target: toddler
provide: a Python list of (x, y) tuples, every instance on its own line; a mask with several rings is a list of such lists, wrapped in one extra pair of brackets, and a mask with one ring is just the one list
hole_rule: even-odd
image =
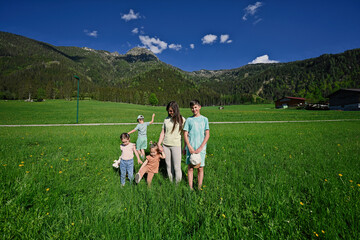
[(164, 151), (160, 153), (157, 143), (153, 143), (150, 147), (150, 155), (147, 156), (145, 161), (141, 167), (139, 171), (135, 176), (135, 183), (139, 183), (144, 174), (147, 173), (147, 180), (148, 186), (150, 186), (152, 181), (152, 179), (155, 173), (158, 173), (160, 158), (163, 159), (165, 158), (165, 154)]
[(120, 146), (122, 153), (119, 159), (121, 160), (120, 163), (120, 169), (121, 175), (120, 180), (123, 187), (125, 185), (125, 181), (126, 173), (128, 174), (128, 177), (131, 183), (133, 179), (134, 165), (134, 160), (133, 162), (134, 154), (135, 153), (139, 165), (140, 164), (144, 163), (140, 160), (137, 150), (136, 152), (135, 144), (130, 142), (130, 135), (127, 133), (121, 133), (120, 138), (122, 143)]

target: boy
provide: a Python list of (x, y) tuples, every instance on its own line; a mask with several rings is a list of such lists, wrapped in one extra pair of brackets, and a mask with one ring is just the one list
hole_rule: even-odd
[[(193, 116), (188, 118), (185, 123), (184, 130), (184, 138), (186, 146), (187, 157), (186, 158), (186, 162), (188, 165), (188, 178), (189, 186), (192, 191), (193, 187), (193, 174), (194, 168), (198, 168), (198, 189), (201, 189), (202, 184), (204, 176), (204, 172), (206, 149), (206, 145), (208, 140), (210, 136), (209, 124), (208, 119), (200, 114), (201, 106), (198, 100), (194, 100), (190, 102), (190, 106)], [(192, 165), (190, 161), (191, 154), (200, 154), (201, 159), (201, 163), (197, 165)]]
[(143, 159), (145, 158), (145, 149), (147, 149), (147, 126), (153, 123), (154, 121), (155, 114), (153, 112), (152, 119), (150, 122), (144, 122), (144, 117), (143, 115), (139, 115), (137, 118), (137, 121), (138, 123), (136, 127), (128, 133), (129, 135), (137, 130), (138, 130), (138, 138), (136, 142), (136, 149), (142, 160)]

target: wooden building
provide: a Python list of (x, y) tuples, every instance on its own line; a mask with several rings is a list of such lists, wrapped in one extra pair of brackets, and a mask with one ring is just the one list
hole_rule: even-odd
[(329, 104), (330, 110), (360, 110), (360, 89), (341, 89), (337, 91), (328, 96), (329, 100)]
[(284, 97), (280, 99), (278, 99), (275, 103), (275, 107), (278, 108), (296, 107), (301, 106), (305, 106), (306, 100), (305, 98), (291, 97)]

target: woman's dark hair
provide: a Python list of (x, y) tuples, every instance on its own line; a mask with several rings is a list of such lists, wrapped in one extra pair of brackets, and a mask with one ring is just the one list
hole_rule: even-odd
[(179, 131), (180, 133), (183, 129), (183, 118), (181, 114), (180, 113), (178, 105), (175, 101), (170, 101), (172, 102), (169, 102), (166, 108), (167, 111), (169, 111), (169, 108), (172, 108), (173, 112), (173, 116), (171, 117), (169, 114), (169, 118), (170, 116), (172, 120), (174, 125), (173, 124), (173, 128), (171, 132), (172, 134), (176, 126), (176, 124), (179, 124)]
[(130, 135), (127, 133), (122, 133), (120, 136), (120, 140), (125, 139), (130, 139)]

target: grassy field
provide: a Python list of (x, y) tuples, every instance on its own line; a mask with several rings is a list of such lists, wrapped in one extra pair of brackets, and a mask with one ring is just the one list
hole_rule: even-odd
[[(0, 232), (1, 239), (164, 239), (360, 239), (360, 203), (360, 121), (337, 122), (253, 124), (210, 124), (211, 132), (206, 163), (204, 184), (201, 190), (189, 191), (186, 179), (176, 186), (168, 181), (163, 164), (150, 189), (143, 180), (139, 185), (120, 187), (120, 177), (110, 164), (119, 157), (119, 134), (131, 130), (134, 126), (31, 127), (0, 128), (0, 187), (1, 191)], [(240, 106), (224, 107), (230, 119), (238, 119), (237, 113), (241, 113), (240, 121), (257, 116), (252, 120), (331, 119), (359, 118), (359, 113), (337, 112), (314, 112), (290, 110), (279, 111), (263, 106)], [(149, 116), (153, 111), (164, 117), (164, 107), (158, 108), (121, 104), (94, 102), (94, 109), (103, 111), (94, 122), (103, 122), (105, 116), (120, 116), (115, 109), (120, 106), (122, 110), (130, 114), (132, 108)], [(1, 112), (11, 112), (9, 105), (31, 112), (31, 108), (18, 102), (1, 102)], [(150, 125), (148, 131), (148, 140), (157, 140), (161, 129), (161, 125)], [(221, 119), (215, 106), (203, 109), (211, 121)], [(58, 123), (64, 123), (67, 117), (56, 115), (55, 111), (47, 117)], [(28, 118), (18, 118), (17, 124), (40, 123)], [(116, 122), (131, 121), (133, 117), (123, 116)], [(62, 106), (67, 102), (56, 101), (50, 104)], [(187, 167), (183, 161), (182, 168), (185, 179)], [(184, 108), (184, 116), (190, 115), (190, 111)], [(33, 111), (43, 111), (43, 105), (38, 108)], [(42, 115), (38, 121), (46, 122)], [(10, 119), (0, 121), (10, 124)], [(90, 116), (91, 108), (89, 102), (88, 111)], [(133, 134), (132, 143), (137, 139)], [(13, 116), (22, 116), (15, 112)], [(136, 170), (141, 166), (135, 164)]]
[[(337, 119), (360, 119), (360, 112), (342, 111), (313, 111), (290, 109), (279, 110), (274, 108), (274, 104), (261, 104), (257, 105), (248, 105), (226, 106), (224, 110), (219, 110), (217, 106), (211, 107), (202, 107), (202, 114), (208, 117), (211, 122), (252, 121), (279, 121)], [(0, 125), (19, 124), (69, 124), (76, 123), (76, 111), (77, 105), (76, 101), (49, 100), (41, 103), (35, 102), (31, 103), (20, 101), (0, 101)], [(154, 107), (130, 104), (93, 101), (80, 101), (79, 114), (79, 123), (113, 123), (136, 122), (137, 115), (141, 114), (145, 116), (145, 121), (150, 121), (152, 113), (156, 114), (155, 122), (162, 122), (167, 115), (165, 107)], [(185, 118), (191, 115), (190, 109), (185, 108), (180, 111)]]

